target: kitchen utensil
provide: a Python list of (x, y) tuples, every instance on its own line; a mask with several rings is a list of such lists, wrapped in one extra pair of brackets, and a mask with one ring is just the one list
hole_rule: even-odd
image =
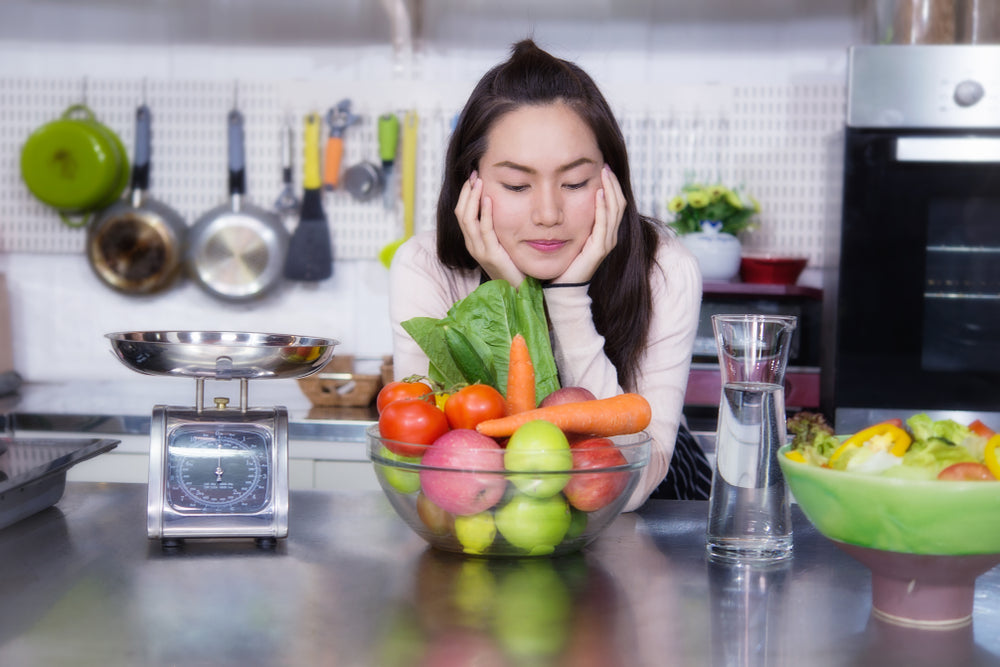
[[(413, 530), (436, 549), (485, 557), (520, 558), (535, 556), (557, 556), (578, 551), (594, 540), (619, 514), (630, 497), (650, 456), (650, 438), (645, 432), (589, 442), (594, 461), (605, 462), (597, 467), (531, 473), (531, 484), (560, 484), (575, 491), (536, 496), (513, 490), (529, 482), (525, 474), (504, 470), (503, 449), (489, 438), (461, 450), (462, 454), (451, 463), (423, 458), (432, 446), (397, 442), (381, 437), (377, 423), (367, 428), (368, 451), (376, 476), (394, 510)], [(586, 498), (574, 494), (601, 486), (604, 493)], [(402, 448), (415, 458), (402, 458), (394, 452)], [(583, 509), (570, 505), (567, 498), (570, 494)]]
[(203, 214), (189, 230), (186, 257), (188, 269), (198, 284), (211, 294), (221, 299), (236, 302), (249, 300), (260, 296), (276, 287), (281, 277), (283, 264), (287, 253), (289, 234), (277, 215), (254, 206), (244, 200), (245, 185), (244, 122), (241, 112), (234, 108), (228, 115), (228, 161), (230, 201)]
[(53, 505), (61, 499), (65, 488), (66, 472), (72, 466), (115, 448), (121, 441), (106, 439), (44, 439), (0, 438), (0, 530)]
[(765, 562), (790, 558), (792, 549), (792, 528), (788, 493), (776, 460), (778, 449), (784, 445), (786, 432), (783, 382), (793, 332), (797, 322), (796, 317), (764, 315), (712, 315), (712, 322), (717, 341), (723, 388), (720, 400), (716, 445), (716, 460), (712, 483), (707, 531), (707, 550), (711, 558), (739, 562)]
[[(270, 547), (288, 534), (288, 419), (285, 407), (248, 407), (248, 380), (262, 378), (299, 378), (318, 371), (331, 359), (337, 340), (281, 334), (199, 331), (149, 331), (108, 333), (114, 354), (129, 368), (143, 374), (196, 378), (195, 407), (155, 405), (152, 412), (147, 512), (147, 536), (159, 540), (164, 547), (174, 547), (187, 538), (255, 538), (259, 546)], [(213, 406), (204, 406), (205, 380), (239, 380), (239, 406), (230, 406), (230, 397), (215, 397)]]
[(317, 281), (329, 278), (333, 271), (333, 254), (329, 227), (322, 204), (321, 183), (319, 169), (320, 120), (318, 114), (313, 113), (306, 116), (304, 138), (304, 192), (300, 219), (292, 236), (284, 266), (284, 274), (287, 279), (301, 281)]
[(345, 189), (357, 200), (362, 202), (371, 200), (383, 192), (385, 183), (381, 169), (373, 163), (365, 161), (348, 168), (343, 175), (343, 184)]
[(56, 209), (64, 223), (72, 227), (86, 226), (94, 212), (109, 205), (118, 199), (128, 184), (129, 176), (129, 163), (125, 147), (115, 133), (97, 120), (92, 110), (83, 103), (69, 106), (60, 118), (37, 129), (28, 137), (21, 151), (20, 164), (22, 178), (33, 195), (44, 203)]
[(414, 227), (416, 180), (417, 140), (419, 121), (416, 111), (409, 111), (404, 115), (401, 155), (402, 168), (401, 185), (401, 196), (403, 203), (403, 236), (383, 247), (379, 254), (379, 259), (388, 269), (397, 248), (414, 234)]
[(794, 285), (807, 264), (809, 258), (803, 257), (783, 257), (767, 255), (744, 255), (741, 260), (740, 273), (741, 280), (746, 283), (757, 283)]
[(148, 195), (151, 159), (151, 112), (144, 103), (136, 110), (135, 133), (135, 148), (131, 190), (128, 196), (98, 213), (88, 228), (87, 248), (90, 265), (101, 280), (113, 288), (125, 293), (142, 294), (153, 293), (167, 286), (178, 275), (182, 262), (186, 225), (182, 217), (173, 209)]
[(343, 152), (344, 133), (348, 127), (360, 121), (360, 117), (351, 112), (351, 99), (343, 99), (334, 107), (328, 110), (326, 119), (328, 124), (328, 138), (324, 157), (325, 161), (323, 175), (323, 184), (326, 189), (333, 189), (338, 185), (340, 168)]
[(294, 191), (293, 182), (293, 159), (292, 155), (294, 142), (293, 129), (291, 124), (287, 119), (280, 132), (282, 167), (282, 189), (275, 203), (275, 208), (279, 214), (287, 215), (299, 210), (300, 202)]
[(383, 200), (384, 208), (390, 211), (395, 209), (397, 196), (396, 181), (396, 172), (393, 168), (398, 144), (399, 122), (396, 113), (388, 113), (380, 116), (378, 122), (378, 133), (379, 153), (382, 164), (383, 192)]

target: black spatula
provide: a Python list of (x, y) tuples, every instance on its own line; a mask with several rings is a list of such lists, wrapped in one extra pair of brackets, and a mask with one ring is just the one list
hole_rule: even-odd
[(319, 281), (331, 277), (333, 272), (333, 253), (329, 225), (322, 206), (319, 150), (320, 138), (320, 116), (312, 112), (305, 118), (304, 147), (304, 191), (299, 222), (291, 238), (284, 268), (284, 278), (297, 281)]

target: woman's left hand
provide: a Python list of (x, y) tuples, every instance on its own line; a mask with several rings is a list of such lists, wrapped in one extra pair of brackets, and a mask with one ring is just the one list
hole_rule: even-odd
[(586, 283), (591, 279), (599, 266), (617, 244), (618, 231), (627, 203), (619, 182), (609, 166), (605, 165), (601, 171), (602, 188), (596, 193), (595, 222), (593, 228), (580, 253), (561, 276), (554, 279), (552, 283)]

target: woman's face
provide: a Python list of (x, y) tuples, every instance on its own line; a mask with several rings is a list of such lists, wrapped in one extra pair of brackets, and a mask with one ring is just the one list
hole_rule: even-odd
[(596, 193), (601, 187), (601, 170), (604, 164), (594, 133), (571, 108), (560, 102), (536, 106), (524, 106), (502, 116), (488, 133), (486, 151), (479, 163), (479, 174), (483, 181), (483, 196), (491, 198), (494, 229), (499, 241), (520, 271), (541, 280), (548, 280), (561, 275), (580, 252), (594, 225)]

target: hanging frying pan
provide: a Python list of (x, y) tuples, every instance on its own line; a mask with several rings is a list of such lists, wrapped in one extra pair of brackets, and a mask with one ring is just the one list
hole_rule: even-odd
[(173, 209), (148, 195), (151, 147), (151, 112), (144, 103), (136, 110), (135, 143), (131, 190), (127, 197), (100, 211), (88, 227), (87, 250), (89, 262), (98, 277), (106, 284), (123, 293), (138, 294), (154, 293), (168, 286), (178, 275), (182, 261), (186, 224), (182, 217)]
[(215, 297), (229, 301), (246, 301), (258, 297), (275, 288), (282, 276), (282, 270), (288, 247), (289, 234), (278, 216), (245, 201), (245, 163), (243, 115), (234, 108), (228, 115), (228, 160), (230, 201), (203, 214), (189, 230), (186, 257), (189, 272), (198, 284)]

